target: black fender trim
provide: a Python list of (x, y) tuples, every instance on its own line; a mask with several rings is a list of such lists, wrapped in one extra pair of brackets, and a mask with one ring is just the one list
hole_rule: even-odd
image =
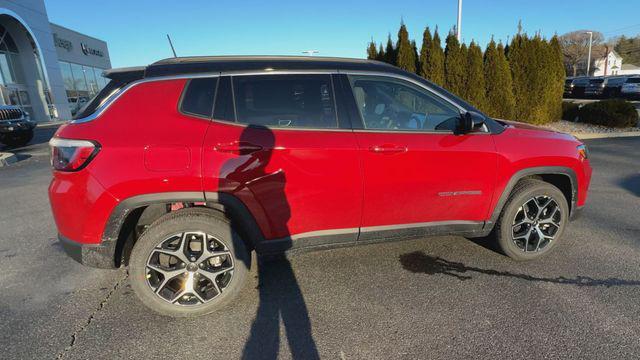
[(154, 193), (135, 196), (122, 200), (113, 210), (105, 226), (100, 244), (101, 250), (95, 254), (95, 261), (98, 265), (87, 264), (86, 265), (103, 268), (116, 268), (115, 252), (122, 227), (128, 215), (134, 210), (141, 207), (159, 203), (186, 202), (205, 202), (204, 192), (167, 192), (165, 193)]
[(253, 215), (241, 200), (231, 194), (222, 192), (205, 192), (205, 198), (208, 205), (218, 204), (222, 206), (222, 210), (232, 222), (235, 229), (239, 232), (241, 237), (247, 242), (247, 246), (251, 249), (257, 249), (260, 244), (264, 242), (265, 238)]
[(543, 167), (533, 167), (523, 169), (513, 174), (505, 187), (494, 209), (489, 221), (485, 222), (485, 229), (488, 230), (492, 229), (499, 217), (508, 198), (516, 184), (522, 179), (529, 176), (538, 175), (565, 175), (570, 179), (571, 185), (570, 218), (575, 211), (577, 199), (577, 178), (574, 170), (568, 167), (556, 166), (545, 166)]

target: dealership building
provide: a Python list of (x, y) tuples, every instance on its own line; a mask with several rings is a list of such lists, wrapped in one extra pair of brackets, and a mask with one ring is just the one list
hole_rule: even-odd
[(19, 106), (29, 113), (33, 119), (39, 122), (68, 119), (107, 83), (100, 73), (111, 66), (106, 42), (49, 22), (44, 0), (0, 0), (0, 105), (12, 105)]

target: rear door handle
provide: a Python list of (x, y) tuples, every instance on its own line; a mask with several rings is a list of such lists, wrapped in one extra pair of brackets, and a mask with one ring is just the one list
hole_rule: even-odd
[(259, 151), (263, 149), (262, 146), (246, 142), (233, 142), (231, 143), (218, 144), (214, 146), (214, 150), (220, 152), (240, 154), (244, 155)]
[(396, 153), (407, 152), (408, 150), (406, 146), (402, 146), (390, 144), (384, 144), (382, 145), (378, 145), (370, 147), (369, 150), (375, 153)]

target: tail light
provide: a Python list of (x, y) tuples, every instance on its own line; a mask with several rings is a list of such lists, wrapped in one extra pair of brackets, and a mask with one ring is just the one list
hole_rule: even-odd
[(79, 171), (88, 165), (92, 159), (96, 156), (100, 149), (100, 145), (96, 142), (85, 140), (77, 140), (57, 138), (52, 138), (49, 143), (51, 150), (51, 165), (55, 170), (68, 172)]

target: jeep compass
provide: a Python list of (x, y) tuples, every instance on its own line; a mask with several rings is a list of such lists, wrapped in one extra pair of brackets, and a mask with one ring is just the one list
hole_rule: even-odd
[(568, 222), (585, 204), (591, 173), (586, 146), (572, 136), (527, 125), (490, 118), (456, 96), (422, 78), (381, 62), (355, 59), (292, 57), (193, 57), (162, 60), (147, 66), (106, 71), (109, 84), (51, 139), (53, 178), (48, 191), (61, 243), (70, 256), (83, 264), (103, 268), (129, 267), (132, 288), (144, 304), (160, 313), (172, 316), (194, 316), (208, 313), (231, 301), (243, 286), (251, 266), (251, 252), (270, 254), (304, 248), (323, 248), (446, 234), (492, 239), (504, 254), (516, 260), (532, 260), (549, 253), (560, 241)]

